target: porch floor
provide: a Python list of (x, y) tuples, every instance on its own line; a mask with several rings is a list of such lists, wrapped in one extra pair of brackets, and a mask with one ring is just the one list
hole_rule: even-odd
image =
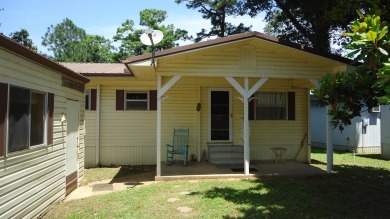
[(168, 165), (164, 162), (162, 162), (161, 171), (161, 177), (156, 177), (156, 180), (160, 181), (183, 179), (196, 179), (229, 178), (254, 178), (276, 176), (304, 176), (327, 175), (327, 172), (311, 165), (291, 160), (287, 160), (283, 163), (275, 163), (272, 161), (251, 161), (250, 166), (250, 175), (244, 175), (243, 165), (215, 165), (208, 162), (191, 162), (186, 166), (184, 166), (182, 161), (178, 161), (172, 165)]

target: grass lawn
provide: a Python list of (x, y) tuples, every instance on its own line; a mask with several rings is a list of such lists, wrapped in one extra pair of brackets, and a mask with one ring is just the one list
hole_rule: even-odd
[[(131, 189), (125, 191), (63, 203), (55, 206), (50, 214), (50, 218), (179, 218), (185, 217), (200, 218), (388, 218), (390, 214), (390, 161), (381, 160), (379, 155), (356, 155), (354, 165), (354, 158), (351, 153), (334, 153), (334, 168), (335, 174), (327, 176), (315, 177), (284, 177), (264, 178), (253, 180), (210, 180), (165, 182)], [(325, 151), (316, 149), (312, 151), (312, 157), (316, 166), (325, 169), (326, 156)], [(188, 213), (182, 213), (177, 209), (181, 207), (188, 207), (193, 210)]]
[(81, 184), (82, 185), (87, 185), (88, 183), (109, 179), (118, 178), (126, 176), (132, 174), (142, 173), (146, 171), (151, 171), (151, 168), (155, 168), (155, 166), (119, 166), (115, 167), (107, 167), (93, 168), (85, 169), (84, 174), (84, 178)]

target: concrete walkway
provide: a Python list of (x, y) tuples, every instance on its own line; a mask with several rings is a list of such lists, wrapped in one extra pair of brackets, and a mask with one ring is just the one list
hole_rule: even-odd
[(154, 181), (155, 175), (155, 171), (143, 173), (120, 178), (111, 179), (100, 181), (90, 183), (87, 185), (81, 186), (76, 189), (67, 196), (64, 201), (68, 201), (85, 198), (97, 195), (107, 194), (108, 193), (120, 191), (136, 187), (153, 184), (158, 182)]

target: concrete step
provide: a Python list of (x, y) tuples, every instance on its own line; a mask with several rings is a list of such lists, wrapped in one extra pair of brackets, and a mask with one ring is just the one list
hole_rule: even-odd
[(208, 151), (211, 152), (243, 152), (244, 150), (242, 145), (208, 145)]
[(240, 165), (244, 165), (243, 157), (242, 159), (233, 158), (235, 159), (229, 158), (220, 158), (218, 159), (212, 159), (210, 160), (209, 158), (209, 162), (213, 164), (229, 164)]
[(215, 145), (217, 144), (211, 144), (209, 145), (208, 146), (208, 154), (209, 162), (215, 164), (243, 164), (244, 154), (242, 145), (221, 144)]
[(209, 154), (209, 159), (220, 158), (242, 158), (243, 160), (244, 156), (243, 152), (212, 152), (210, 153)]

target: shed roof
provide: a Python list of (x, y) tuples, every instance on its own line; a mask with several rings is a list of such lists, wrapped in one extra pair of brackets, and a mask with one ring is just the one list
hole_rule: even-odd
[(128, 70), (122, 63), (83, 63), (65, 62), (61, 62), (60, 64), (84, 76), (105, 76), (130, 77), (134, 77), (133, 73)]
[(28, 48), (3, 35), (1, 33), (0, 36), (0, 47), (1, 47), (11, 52), (30, 60), (57, 72), (79, 80), (85, 83), (89, 83), (89, 79), (75, 72), (70, 69), (63, 66), (47, 58)]
[[(155, 52), (155, 57), (157, 58), (192, 51), (228, 43), (254, 38), (260, 39), (266, 41), (291, 48), (323, 57), (347, 64), (351, 64), (352, 61), (348, 59), (329, 53), (320, 51), (303, 45), (290, 42), (290, 41), (270, 36), (254, 31), (255, 32), (250, 32), (232, 35), (211, 40), (178, 47), (173, 48)], [(122, 61), (126, 65), (145, 61), (152, 58), (152, 54), (145, 54), (137, 56), (133, 57), (130, 57)]]

